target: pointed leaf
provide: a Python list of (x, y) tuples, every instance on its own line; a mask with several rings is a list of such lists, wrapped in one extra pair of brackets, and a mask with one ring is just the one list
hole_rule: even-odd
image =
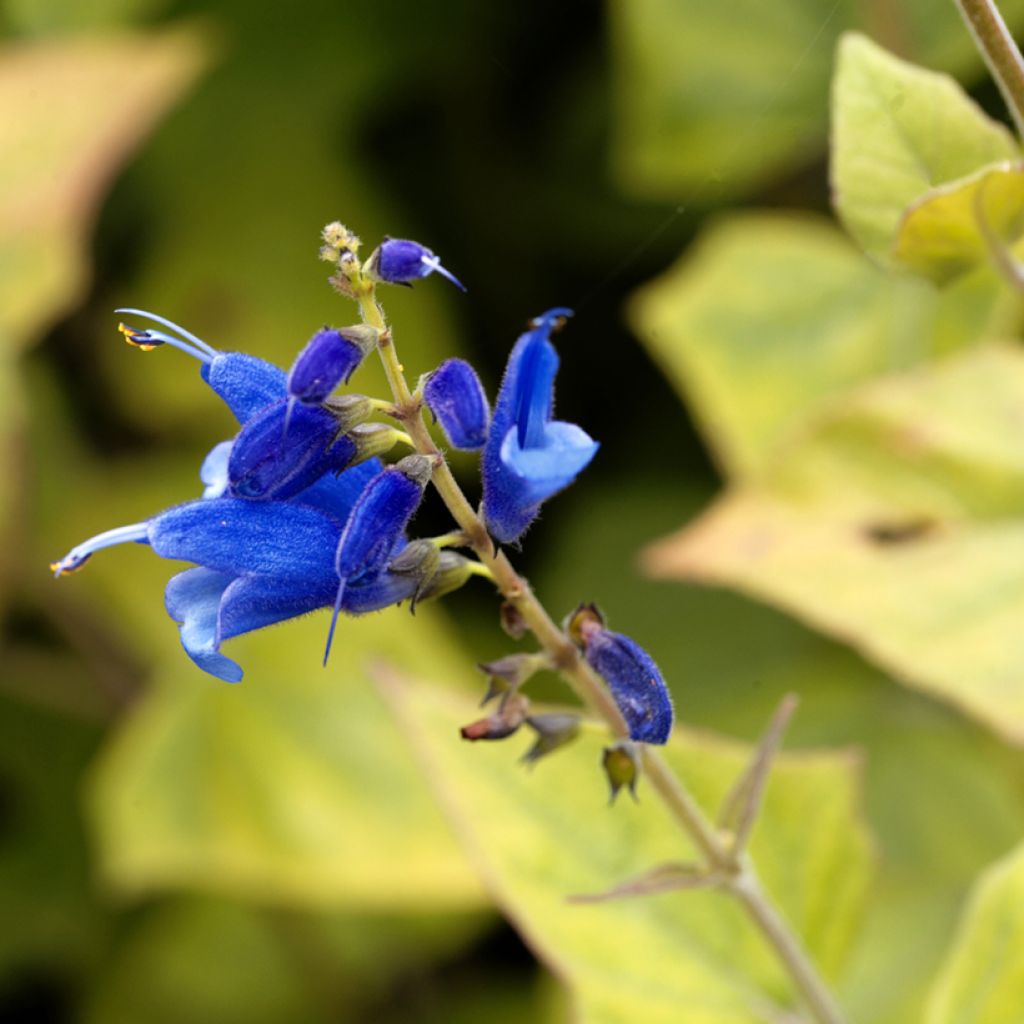
[(944, 293), (908, 276), (885, 275), (862, 258), (832, 225), (818, 219), (759, 213), (731, 217), (718, 223), (666, 275), (637, 292), (630, 309), (638, 334), (695, 411), (697, 419), (729, 477), (743, 477), (758, 471), (780, 445), (828, 400), (876, 375), (911, 365), (973, 341), (992, 319), (1001, 325), (1005, 315), (995, 303), (1004, 290), (993, 277), (969, 278)]
[(990, 263), (992, 259), (985, 236), (985, 228), (1004, 244), (1012, 244), (1024, 234), (1024, 166), (1007, 163), (984, 169), (966, 178), (930, 190), (904, 211), (893, 250), (894, 260), (943, 285), (979, 265)]
[(989, 163), (1019, 158), (1021, 152), (1007, 128), (989, 119), (952, 78), (903, 62), (862, 35), (849, 33), (841, 39), (832, 96), (833, 135), (831, 173), (836, 209), (852, 235), (870, 255), (883, 262), (888, 258), (904, 209), (934, 187), (974, 173)]
[(1014, 347), (988, 346), (867, 387), (850, 398), (780, 457), (756, 483), (727, 492), (696, 524), (648, 549), (644, 561), (652, 574), (725, 583), (778, 605), (851, 644), (910, 684), (957, 704), (1016, 742), (1024, 742), (1024, 668), (1019, 655), (1019, 633), (1024, 607), (1024, 354)]
[[(501, 905), (536, 952), (571, 987), (580, 1020), (614, 1024), (677, 1024), (683, 1007), (688, 1024), (752, 1024), (763, 1021), (766, 1005), (791, 1002), (792, 994), (774, 958), (731, 899), (718, 892), (692, 891), (582, 905), (566, 901), (574, 893), (602, 891), (657, 864), (689, 855), (693, 851), (652, 793), (641, 786), (640, 804), (622, 801), (609, 810), (605, 782), (599, 770), (602, 738), (592, 732), (532, 772), (522, 771), (509, 744), (467, 745), (458, 739), (457, 726), (469, 708), (468, 699), (454, 700), (438, 686), (417, 680), (411, 686), (394, 680), (387, 690), (468, 850)], [(870, 842), (857, 816), (857, 764), (848, 754), (816, 752), (780, 756), (766, 795), (762, 828), (751, 844), (761, 875), (827, 974), (835, 976), (856, 930), (870, 872)], [(715, 806), (750, 755), (748, 747), (707, 736), (677, 732), (665, 753), (705, 807)]]
[(1020, 845), (1006, 857), (983, 873), (974, 886), (956, 938), (933, 987), (925, 1024), (1014, 1024), (1020, 1020), (1024, 1001), (1024, 845)]

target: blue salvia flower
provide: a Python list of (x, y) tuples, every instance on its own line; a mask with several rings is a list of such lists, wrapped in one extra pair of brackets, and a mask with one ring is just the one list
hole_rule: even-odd
[(507, 543), (518, 541), (538, 513), (540, 504), (573, 482), (599, 447), (579, 426), (553, 419), (554, 381), (560, 360), (550, 340), (551, 331), (572, 313), (569, 309), (555, 308), (532, 321), (531, 330), (519, 337), (511, 353), (496, 404), (482, 460), (483, 492), (483, 512), (488, 529), (497, 540)]
[(459, 357), (444, 361), (428, 378), (424, 390), (424, 400), (441, 425), (450, 444), (457, 449), (474, 450), (482, 448), (486, 442), (490, 418), (489, 405), (478, 375), (469, 363)]
[[(367, 484), (350, 512), (336, 547), (335, 562), (335, 608), (328, 634), (324, 657), (325, 665), (329, 654), (337, 618), (350, 589), (378, 577), (392, 559), (399, 554), (405, 542), (405, 530), (420, 504), (431, 473), (431, 462), (425, 456), (413, 455), (382, 471)], [(414, 578), (404, 577), (414, 584), (413, 594), (417, 585)]]
[(429, 249), (417, 242), (410, 240), (386, 238), (367, 261), (366, 269), (379, 280), (390, 283), (408, 284), (436, 272), (450, 281), (463, 291), (467, 291), (458, 279), (442, 266), (438, 257)]
[[(204, 499), (170, 509), (145, 522), (109, 530), (78, 545), (51, 567), (57, 577), (80, 568), (95, 552), (122, 543), (144, 543), (162, 557), (193, 562), (196, 566), (173, 577), (166, 588), (166, 610), (180, 625), (182, 643), (190, 657), (205, 671), (231, 682), (242, 679), (242, 668), (219, 652), (223, 640), (336, 603), (338, 584), (335, 560), (345, 524), (366, 487), (382, 473), (381, 462), (374, 457), (337, 475), (326, 472), (284, 500), (248, 500), (230, 494), (231, 459), (237, 442), (217, 444), (201, 465)], [(278, 417), (288, 398), (285, 373), (278, 367), (245, 354), (220, 352), (171, 322), (140, 310), (123, 310), (168, 326), (174, 333), (121, 326), (128, 341), (146, 349), (170, 344), (201, 361), (203, 377), (244, 426), (271, 408)], [(422, 582), (390, 571), (384, 563), (348, 582), (338, 609), (352, 615), (375, 610), (415, 597)], [(447, 554), (433, 594), (459, 586), (469, 576), (460, 555)], [(405, 539), (392, 537), (389, 543), (397, 550)]]
[(583, 648), (585, 660), (606, 682), (628, 726), (631, 740), (655, 744), (666, 744), (671, 732), (673, 720), (673, 708), (669, 691), (659, 669), (651, 657), (632, 638), (607, 630), (597, 609), (591, 605), (581, 605), (570, 619), (569, 633)]

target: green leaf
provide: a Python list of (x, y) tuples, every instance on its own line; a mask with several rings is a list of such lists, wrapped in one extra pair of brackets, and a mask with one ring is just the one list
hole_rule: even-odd
[(1024, 998), (1024, 851), (1023, 844), (985, 872), (974, 886), (958, 934), (945, 963), (934, 984), (925, 1024), (1015, 1024), (1020, 1021)]
[(156, 34), (109, 35), (9, 46), (0, 53), (0, 109), (6, 111), (0, 150), (0, 349), (23, 344), (57, 320), (79, 299), (87, 283), (87, 248), (96, 208), (116, 172), (155, 123), (196, 77), (205, 61), (203, 41), (194, 31), (177, 30)]
[[(381, 650), (407, 664), (430, 664), (448, 678), (466, 677), (466, 666), (446, 644), (441, 624), (424, 608), (412, 619), (406, 609), (340, 623), (330, 667), (320, 667), (327, 620), (323, 614), (242, 639), (234, 650), (249, 670), (244, 684), (232, 687), (202, 676), (178, 650), (163, 662), (157, 684), (106, 749), (89, 792), (90, 815), (100, 848), (104, 874), (115, 887), (130, 893), (188, 887), (316, 907), (342, 903), (372, 908), (477, 906), (480, 890), (436, 808), (409, 752), (365, 675), (365, 665)], [(149, 595), (158, 612), (159, 593)], [(169, 640), (175, 627), (163, 623)]]
[[(464, 842), (496, 898), (542, 960), (570, 986), (580, 1021), (616, 1024), (679, 1022), (681, 1007), (692, 1024), (748, 1024), (762, 1020), (765, 1003), (790, 1003), (789, 983), (761, 938), (732, 901), (717, 892), (678, 892), (650, 898), (580, 905), (565, 902), (568, 895), (601, 892), (656, 865), (692, 856), (692, 848), (641, 780), (639, 805), (623, 800), (608, 808), (606, 782), (600, 770), (601, 740), (592, 731), (531, 771), (518, 764), (519, 742), (467, 745), (458, 738), (457, 725), (474, 713), (470, 701), (447, 696), (440, 687), (418, 680), (413, 685), (391, 682), (389, 694)], [(871, 868), (871, 844), (857, 813), (857, 763), (849, 754), (816, 752), (780, 756), (751, 849), (762, 878), (827, 974), (837, 974), (859, 922)], [(751, 750), (739, 744), (689, 732), (677, 734), (665, 754), (705, 808), (714, 809), (742, 768)]]
[[(610, 38), (614, 59), (615, 114), (612, 156), (619, 179), (630, 192), (649, 198), (704, 202), (740, 192), (815, 158), (826, 147), (828, 92), (834, 43), (843, 30), (885, 31), (892, 48), (921, 63), (972, 78), (981, 71), (981, 60), (953, 4), (921, 0), (906, 0), (886, 6), (884, 19), (870, 0), (838, 0), (825, 4), (811, 0), (734, 0), (722, 5), (698, 0), (619, 0), (611, 6)], [(1008, 0), (999, 5), (1011, 28), (1020, 27), (1024, 3)]]
[(913, 278), (886, 275), (866, 261), (830, 224), (820, 219), (758, 213), (732, 216), (715, 224), (674, 268), (636, 294), (629, 311), (638, 334), (696, 413), (699, 424), (727, 475), (740, 479), (760, 470), (788, 437), (821, 409), (822, 403), (877, 375), (911, 365), (973, 341), (984, 330), (998, 330), (1009, 321), (1011, 299), (990, 274), (968, 278), (947, 294)]
[(893, 249), (893, 258), (899, 263), (943, 285), (979, 265), (992, 261), (987, 235), (997, 244), (1010, 245), (1024, 235), (1024, 169), (1020, 165), (1002, 164), (984, 169), (965, 179), (932, 189), (908, 207), (903, 214)]
[(1024, 673), (1019, 656), (1019, 624), (1024, 613), (1024, 447), (1020, 443), (1021, 409), (1024, 404), (1024, 356), (1017, 348), (989, 346), (868, 386), (839, 405), (800, 441), (786, 449), (755, 482), (732, 489), (692, 526), (648, 549), (644, 564), (655, 575), (728, 584), (779, 606), (852, 645), (909, 684), (956, 704), (1015, 742), (1024, 742)]
[(884, 263), (888, 258), (905, 209), (934, 187), (969, 175), (991, 163), (1019, 158), (1021, 153), (1008, 128), (989, 119), (952, 78), (901, 61), (862, 35), (848, 34), (840, 41), (832, 97), (832, 151), (831, 174), (835, 206), (846, 227), (867, 253)]

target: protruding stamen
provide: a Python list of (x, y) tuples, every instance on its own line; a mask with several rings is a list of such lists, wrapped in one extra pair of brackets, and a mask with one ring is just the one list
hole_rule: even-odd
[(219, 354), (218, 350), (214, 348), (200, 338), (174, 322), (161, 316), (145, 310), (128, 307), (123, 307), (115, 310), (116, 313), (126, 313), (140, 316), (160, 324), (175, 332), (183, 338), (191, 342), (211, 359)]
[(124, 336), (127, 342), (143, 351), (150, 351), (159, 346), (166, 344), (171, 346), (204, 363), (211, 363), (213, 358), (203, 349), (198, 348), (186, 341), (175, 337), (164, 332), (150, 329), (144, 331), (119, 322), (118, 329)]
[(139, 523), (112, 529), (95, 536), (76, 546), (63, 558), (49, 565), (56, 578), (75, 571), (81, 568), (96, 551), (119, 544), (133, 542), (148, 543), (148, 523)]
[(132, 328), (122, 322), (118, 324), (118, 331), (123, 334), (127, 343), (143, 351), (148, 352), (164, 344), (162, 339), (154, 338), (149, 332)]
[(422, 262), (430, 271), (439, 273), (464, 292), (467, 291), (466, 287), (450, 272), (442, 266), (436, 255), (422, 256)]

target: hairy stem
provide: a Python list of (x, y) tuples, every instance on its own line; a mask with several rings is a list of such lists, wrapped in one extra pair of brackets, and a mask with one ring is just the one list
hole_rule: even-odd
[[(395, 414), (402, 422), (420, 453), (435, 459), (432, 483), (483, 565), (488, 569), (501, 596), (514, 605), (542, 648), (584, 705), (603, 720), (615, 738), (628, 738), (628, 727), (602, 678), (582, 659), (575, 645), (547, 612), (525, 579), (518, 574), (503, 551), (496, 549), (479, 514), (472, 508), (428, 431), (419, 400), (411, 393), (371, 282), (363, 281), (356, 294), (364, 321), (381, 332), (378, 348), (395, 404)], [(747, 859), (737, 856), (657, 750), (642, 744), (643, 767), (648, 780), (680, 827), (705, 857), (710, 873), (717, 877), (719, 885), (738, 900), (781, 960), (817, 1024), (843, 1024), (843, 1015), (800, 942), (764, 892)]]
[(1011, 113), (1019, 136), (1024, 138), (1024, 60), (1004, 21), (994, 0), (956, 0), (957, 5)]

